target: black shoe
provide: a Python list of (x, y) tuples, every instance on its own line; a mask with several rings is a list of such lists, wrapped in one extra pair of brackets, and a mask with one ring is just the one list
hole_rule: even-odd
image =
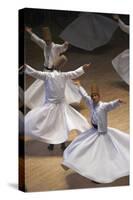
[(49, 144), (48, 146), (48, 150), (51, 151), (53, 151), (54, 147), (54, 144)]
[(67, 148), (66, 147), (65, 143), (63, 143), (61, 144), (61, 148), (63, 151)]

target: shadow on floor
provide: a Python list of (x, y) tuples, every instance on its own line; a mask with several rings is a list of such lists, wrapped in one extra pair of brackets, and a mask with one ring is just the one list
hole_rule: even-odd
[[(60, 147), (62, 146), (59, 144), (54, 146), (54, 150), (53, 151), (49, 151), (47, 147), (48, 147), (48, 144), (35, 140), (29, 140), (25, 142), (25, 156), (34, 156), (38, 157), (43, 156), (61, 156), (62, 158), (63, 154), (63, 150)], [(66, 141), (66, 146), (68, 146), (71, 142), (72, 141), (68, 141), (67, 143)]]
[(129, 184), (129, 176), (124, 177), (120, 178), (115, 181), (111, 183), (105, 184), (99, 184), (94, 182), (89, 179), (86, 178), (82, 176), (77, 173), (73, 173), (71, 174), (66, 177), (66, 181), (68, 185), (69, 189), (74, 189), (89, 188), (107, 187), (120, 186), (128, 186)]

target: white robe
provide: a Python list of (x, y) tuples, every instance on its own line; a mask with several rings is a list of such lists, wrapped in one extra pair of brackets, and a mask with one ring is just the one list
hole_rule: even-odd
[(55, 71), (51, 72), (40, 72), (35, 70), (28, 66), (27, 65), (26, 72), (26, 73), (36, 78), (43, 80), (44, 82), (46, 94), (45, 98), (45, 102), (43, 106), (37, 107), (32, 110), (26, 115), (25, 120), (25, 133), (31, 135), (44, 142), (52, 144), (57, 144), (65, 142), (68, 139), (68, 135), (71, 130), (76, 129), (80, 132), (82, 132), (88, 129), (89, 125), (87, 121), (82, 115), (69, 105), (66, 102), (64, 96), (65, 86), (68, 79), (74, 79), (80, 76), (84, 73), (83, 68), (81, 67), (74, 71), (68, 72), (59, 72)]
[(101, 101), (95, 108), (93, 105), (91, 98), (85, 94), (82, 90), (80, 90), (87, 104), (91, 110), (91, 121), (99, 127), (97, 129), (93, 127), (84, 132), (78, 136), (73, 141), (66, 149), (63, 156), (64, 159), (62, 164), (72, 169), (81, 175), (87, 178), (100, 183), (107, 183), (112, 182), (117, 179), (121, 177), (129, 175), (129, 135), (121, 131), (114, 128), (107, 127), (107, 112), (111, 110), (119, 105), (118, 100), (106, 103)]
[(52, 68), (53, 63), (57, 57), (59, 57), (61, 53), (65, 52), (67, 49), (64, 44), (60, 45), (61, 44), (55, 44), (53, 41), (50, 46), (47, 46), (45, 41), (37, 36), (36, 34), (32, 33), (31, 36), (31, 40), (35, 42), (43, 51), (45, 60), (44, 61), (44, 66), (47, 66), (48, 68)]
[(77, 18), (64, 29), (60, 35), (60, 36), (62, 39), (67, 41), (74, 46), (89, 51), (91, 51), (99, 47), (104, 45), (110, 41), (112, 36), (114, 32), (118, 26), (116, 22), (109, 18), (98, 14), (90, 13), (84, 13)]
[[(121, 78), (129, 85), (129, 49), (127, 49), (125, 50), (113, 59), (112, 62), (114, 68)], [(127, 32), (125, 33), (129, 34), (129, 26), (123, 23), (125, 22), (122, 22), (122, 19), (121, 21), (120, 18), (118, 22), (120, 27), (122, 31)]]
[[(39, 38), (37, 35), (33, 34), (32, 33), (31, 38), (36, 44), (42, 48), (44, 55), (45, 60), (44, 62), (44, 66), (47, 66), (48, 68), (52, 68), (53, 63), (57, 57), (59, 57), (61, 53), (65, 52), (67, 50), (64, 44), (60, 45), (53, 42), (52, 42), (50, 47), (47, 46), (45, 41)], [(28, 108), (32, 109), (39, 106), (43, 105), (44, 103), (45, 96), (44, 83), (42, 80), (36, 80), (25, 92), (25, 104)], [(80, 103), (81, 99), (81, 97), (78, 92), (77, 86), (74, 85), (72, 80), (68, 80), (66, 86), (65, 96), (66, 100), (69, 104), (74, 103)], [(45, 71), (45, 68), (44, 69)]]

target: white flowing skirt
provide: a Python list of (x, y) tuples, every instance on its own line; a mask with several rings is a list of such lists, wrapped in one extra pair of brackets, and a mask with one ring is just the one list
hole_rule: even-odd
[(129, 49), (128, 49), (126, 50), (125, 50), (112, 60), (112, 63), (114, 68), (121, 78), (128, 84), (129, 84)]
[(99, 47), (104, 45), (110, 41), (112, 37), (113, 34), (118, 26), (118, 24), (113, 20), (109, 18), (98, 14), (84, 13), (73, 21), (61, 32), (60, 37), (65, 41), (67, 41), (72, 45), (85, 50), (90, 51), (91, 51)]
[[(36, 107), (44, 105), (45, 99), (45, 90), (44, 81), (40, 80), (36, 80), (25, 92), (25, 104), (28, 108), (32, 109)], [(66, 101), (68, 104), (72, 104), (74, 103), (79, 104), (82, 98), (80, 94), (79, 95), (78, 87), (74, 84), (72, 80), (68, 80), (66, 84), (65, 93), (65, 97)]]
[(32, 110), (26, 115), (25, 120), (25, 134), (29, 134), (37, 139), (47, 143), (54, 144), (59, 144), (64, 142), (68, 139), (68, 135), (71, 130), (75, 129), (79, 131), (79, 132), (83, 132), (87, 130), (90, 127), (87, 120), (78, 112), (75, 109), (63, 102), (63, 103), (58, 104), (48, 103), (41, 107), (38, 107)]
[(129, 135), (118, 130), (113, 128), (108, 128), (108, 132), (104, 134), (99, 134), (96, 129), (92, 128), (78, 136), (66, 149), (64, 152), (64, 158), (63, 165), (64, 165), (72, 169), (81, 175), (94, 181), (101, 183), (108, 183), (113, 181), (121, 177), (129, 175)]

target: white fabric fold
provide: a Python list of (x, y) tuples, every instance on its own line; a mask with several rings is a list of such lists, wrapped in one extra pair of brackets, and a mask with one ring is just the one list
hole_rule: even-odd
[(64, 29), (60, 35), (60, 36), (62, 39), (67, 41), (72, 45), (85, 50), (90, 51), (91, 51), (99, 47), (104, 45), (109, 42), (113, 34), (118, 26), (118, 24), (111, 19), (107, 17), (97, 14), (86, 13), (81, 15), (73, 21)]
[(68, 139), (68, 135), (71, 130), (76, 129), (79, 131), (77, 132), (82, 132), (86, 130), (90, 127), (85, 117), (84, 117), (73, 108), (69, 105), (66, 102), (64, 96), (65, 98), (65, 88), (67, 80), (73, 79), (78, 77), (82, 75), (84, 72), (83, 68), (81, 67), (74, 71), (68, 72), (63, 72), (65, 73), (55, 71), (51, 72), (38, 72), (38, 71), (31, 68), (32, 67), (27, 66), (26, 69), (27, 67), (26, 73), (35, 77), (43, 80), (46, 94), (44, 103), (42, 106), (32, 109), (25, 117), (25, 134), (29, 134), (37, 139), (47, 143), (56, 144), (62, 143)]

